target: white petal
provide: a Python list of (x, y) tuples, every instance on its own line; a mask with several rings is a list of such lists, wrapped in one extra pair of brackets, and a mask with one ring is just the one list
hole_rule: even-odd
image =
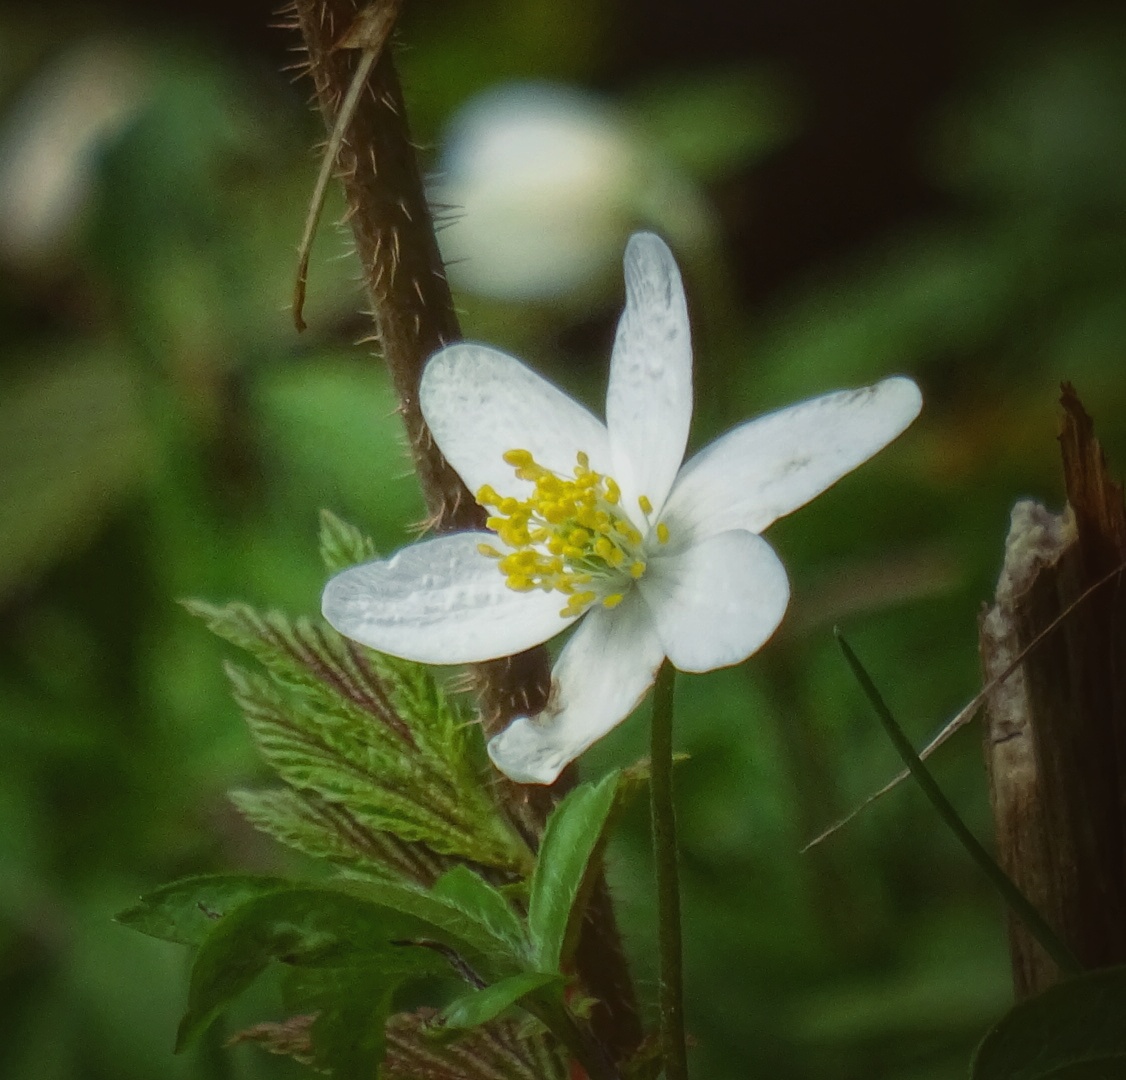
[(692, 353), (687, 308), (679, 270), (667, 245), (653, 233), (636, 233), (629, 242), (624, 257), (627, 303), (619, 323), (611, 361), (606, 411), (614, 462), (613, 475), (622, 488), (624, 509), (638, 519), (637, 497), (645, 495), (659, 512), (671, 487), (684, 456), (692, 410)]
[(724, 435), (693, 457), (682, 469), (663, 513), (675, 543), (736, 528), (757, 532), (814, 498), (896, 438), (917, 416), (923, 403), (917, 386), (905, 377), (893, 377), (867, 388), (828, 394), (747, 422)]
[(638, 585), (653, 614), (663, 651), (680, 671), (701, 672), (738, 663), (757, 651), (770, 637), (783, 617), (790, 596), (786, 571), (768, 543), (756, 534), (733, 529), (671, 553), (652, 556), (648, 570)]
[(563, 650), (553, 672), (550, 705), (536, 717), (520, 717), (489, 742), (488, 751), (497, 768), (518, 783), (552, 784), (563, 768), (630, 714), (653, 682), (664, 655), (649, 613), (637, 591), (633, 589), (616, 609), (597, 608), (590, 611)]
[(496, 541), (492, 533), (470, 532), (438, 537), (407, 547), (388, 560), (368, 563), (344, 571), (327, 582), (322, 599), (322, 614), (340, 633), (369, 647), (394, 656), (430, 664), (476, 663), (513, 654), (543, 642), (566, 628), (572, 620), (561, 617), (562, 597), (540, 591), (518, 593), (508, 588), (494, 561), (478, 553), (477, 543)]
[(473, 494), (484, 484), (490, 484), (502, 495), (524, 496), (527, 484), (515, 478), (512, 468), (502, 460), (505, 451), (527, 449), (542, 466), (569, 477), (573, 474), (578, 450), (587, 453), (595, 470), (605, 472), (611, 467), (607, 429), (592, 413), (513, 357), (483, 345), (459, 342), (432, 355), (424, 370), (420, 387), (420, 408), (439, 448)]

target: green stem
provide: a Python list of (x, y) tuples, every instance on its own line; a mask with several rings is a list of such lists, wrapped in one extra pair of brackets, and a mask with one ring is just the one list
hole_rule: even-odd
[(659, 950), (659, 995), (660, 1035), (666, 1080), (687, 1080), (687, 1058), (683, 1008), (683, 979), (680, 900), (675, 814), (672, 783), (674, 694), (675, 670), (666, 659), (658, 673), (654, 691), (651, 734), (651, 812), (657, 887)]
[(946, 798), (892, 714), (879, 691), (839, 630), (834, 630), (835, 635), (845, 658), (881, 721), (890, 739), (913, 777), (938, 813), (1014, 912), (1023, 922), (1064, 974), (1075, 975), (1085, 970), (1069, 947), (1057, 936), (1038, 911), (983, 847), (961, 819), (952, 805)]

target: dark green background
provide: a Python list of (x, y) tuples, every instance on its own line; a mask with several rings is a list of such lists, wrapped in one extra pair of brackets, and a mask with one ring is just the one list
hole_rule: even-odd
[[(894, 772), (897, 764), (831, 641), (839, 622), (913, 736), (924, 741), (977, 690), (976, 618), (997, 574), (1010, 506), (1020, 496), (1062, 503), (1055, 437), (1058, 381), (1074, 381), (1120, 471), (1126, 456), (1126, 19), (1111, 5), (942, 4), (926, 10), (887, 4), (489, 0), (408, 4), (399, 57), (418, 134), (433, 168), (443, 123), (470, 94), (511, 77), (553, 78), (604, 94), (643, 144), (695, 184), (714, 214), (716, 241), (684, 263), (697, 340), (697, 446), (742, 417), (819, 392), (904, 371), (924, 387), (924, 415), (895, 447), (769, 534), (791, 570), (795, 602), (776, 640), (741, 668), (681, 680), (679, 791), (684, 850), (689, 1012), (699, 1080), (936, 1080), (963, 1075), (971, 1045), (1008, 1004), (1008, 970), (1000, 905), (915, 791), (904, 787), (809, 856), (799, 846)], [(0, 1075), (15, 1080), (286, 1077), (296, 1070), (249, 1050), (221, 1051), (222, 1031), (181, 1059), (170, 1054), (188, 968), (182, 951), (127, 932), (109, 920), (141, 892), (185, 872), (293, 865), (236, 818), (224, 791), (265, 780), (220, 677), (221, 647), (173, 602), (183, 595), (315, 611), (322, 579), (315, 543), (317, 509), (325, 505), (367, 529), (384, 552), (403, 544), (421, 513), (381, 364), (356, 340), (367, 330), (345, 240), (326, 225), (314, 256), (307, 333), (298, 338), (285, 311), (320, 123), (281, 71), (293, 34), (268, 29), (268, 5), (40, 7), (0, 8), (0, 137), (14, 138), (47, 70), (86, 49), (140, 74), (130, 119), (88, 153), (85, 214), (38, 259), (0, 251)], [(460, 296), (466, 332), (512, 349), (598, 407), (621, 293), (613, 271), (583, 301), (521, 305)], [(652, 898), (642, 814), (623, 827), (610, 867), (644, 996), (653, 998)], [(936, 774), (979, 835), (990, 831), (976, 727), (936, 758)], [(645, 721), (637, 716), (587, 757), (590, 774), (643, 754)], [(268, 986), (226, 1028), (273, 1016)]]

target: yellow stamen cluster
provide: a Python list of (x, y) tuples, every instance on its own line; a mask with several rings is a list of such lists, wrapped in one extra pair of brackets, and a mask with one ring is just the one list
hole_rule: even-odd
[[(563, 477), (538, 464), (529, 451), (517, 449), (506, 452), (504, 462), (513, 467), (518, 478), (534, 483), (533, 493), (525, 500), (501, 496), (488, 484), (476, 492), (477, 503), (493, 511), (485, 523), (511, 551), (507, 554), (488, 544), (478, 545), (483, 555), (496, 559), (509, 587), (518, 591), (557, 591), (568, 597), (561, 616), (578, 616), (597, 600), (610, 609), (622, 602), (627, 584), (644, 576), (646, 566), (643, 536), (621, 510), (621, 492), (614, 479), (591, 470), (588, 455), (579, 452), (572, 478)], [(652, 513), (651, 500), (641, 495), (638, 503), (645, 517)], [(669, 529), (662, 523), (657, 526), (658, 541), (667, 543)]]

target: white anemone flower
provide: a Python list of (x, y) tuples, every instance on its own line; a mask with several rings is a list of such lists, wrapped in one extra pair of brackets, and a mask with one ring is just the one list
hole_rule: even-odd
[(435, 665), (488, 661), (528, 649), (578, 623), (555, 663), (548, 705), (539, 715), (519, 717), (489, 742), (489, 755), (500, 770), (517, 782), (552, 784), (564, 767), (631, 713), (653, 682), (665, 657), (680, 671), (703, 672), (742, 662), (766, 643), (783, 617), (790, 593), (785, 569), (760, 532), (807, 502), (896, 438), (919, 413), (922, 397), (912, 380), (895, 376), (863, 389), (828, 394), (738, 425), (682, 465), (692, 410), (690, 330), (682, 282), (670, 250), (656, 235), (638, 232), (629, 240), (624, 259), (627, 297), (611, 356), (605, 423), (517, 360), (482, 344), (460, 343), (439, 350), (426, 365), (420, 387), (420, 407), (441, 451), (489, 513), (487, 531), (454, 533), (416, 543), (388, 559), (351, 568), (329, 580), (323, 596), (323, 615), (344, 635), (387, 654)]

